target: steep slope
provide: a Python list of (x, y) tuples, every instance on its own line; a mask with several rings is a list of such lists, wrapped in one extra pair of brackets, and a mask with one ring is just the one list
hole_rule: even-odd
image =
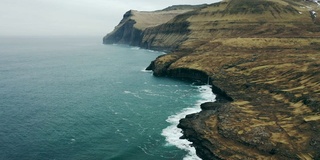
[[(180, 122), (179, 126), (184, 132), (184, 137), (192, 141), (198, 155), (204, 159), (320, 159), (320, 95), (320, 28), (316, 14), (319, 9), (317, 3), (301, 0), (228, 0), (206, 6), (177, 16), (166, 23), (146, 30), (150, 30), (148, 35), (161, 35), (155, 31), (166, 32), (166, 28), (171, 35), (184, 35), (179, 41), (173, 52), (159, 57), (147, 68), (153, 70), (155, 76), (166, 76), (196, 80), (206, 82), (208, 77), (211, 81), (213, 92), (217, 94), (217, 102), (202, 104), (202, 112), (188, 116)], [(155, 36), (156, 41), (169, 41), (166, 36)], [(169, 28), (170, 24), (181, 24), (181, 30), (177, 27)]]
[(188, 31), (187, 28), (187, 24), (183, 24), (177, 23), (172, 19), (178, 15), (206, 6), (207, 5), (197, 5), (193, 6), (189, 5), (175, 5), (162, 10), (156, 11), (139, 11), (131, 10), (125, 13), (121, 21), (115, 28), (112, 32), (106, 35), (103, 39), (103, 44), (113, 44), (111, 43), (127, 44), (141, 47), (149, 49), (160, 50), (172, 50), (176, 48), (185, 39), (185, 35)]

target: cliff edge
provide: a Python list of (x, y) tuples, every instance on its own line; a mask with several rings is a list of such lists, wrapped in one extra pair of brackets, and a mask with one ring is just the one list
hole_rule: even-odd
[(120, 44), (127, 44), (153, 50), (170, 51), (174, 50), (186, 39), (188, 31), (186, 22), (180, 23), (173, 18), (177, 17), (177, 16), (194, 10), (203, 7), (207, 5), (175, 5), (169, 7), (162, 10), (154, 11), (141, 11), (131, 10), (125, 13), (122, 20), (120, 22), (111, 33), (107, 34), (103, 39), (103, 44), (111, 44), (115, 43)]
[[(217, 101), (213, 103), (206, 103), (201, 106), (202, 112), (188, 116), (180, 121), (179, 127), (183, 129), (184, 136), (182, 137), (192, 141), (198, 155), (203, 159), (320, 159), (320, 37), (320, 27), (317, 15), (319, 9), (318, 4), (312, 1), (296, 0), (227, 0), (220, 2), (194, 9), (177, 15), (164, 23), (144, 29), (138, 46), (151, 46), (150, 49), (155, 48), (167, 49), (171, 52), (158, 58), (151, 63), (148, 69), (153, 70), (155, 76), (164, 76), (189, 79), (206, 82), (209, 77), (213, 92), (217, 94)], [(147, 38), (147, 45), (142, 40)]]

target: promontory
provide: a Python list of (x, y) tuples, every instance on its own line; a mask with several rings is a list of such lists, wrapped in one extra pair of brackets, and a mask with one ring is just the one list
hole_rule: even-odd
[(202, 111), (188, 116), (180, 121), (179, 127), (183, 130), (184, 137), (192, 142), (197, 151), (197, 155), (203, 159), (291, 159), (320, 159), (320, 20), (318, 16), (320, 9), (318, 1), (309, 0), (224, 0), (217, 3), (193, 6), (185, 5), (172, 6), (165, 9), (151, 12), (130, 10), (124, 16), (118, 26), (104, 38), (104, 43), (108, 44), (113, 43), (127, 44), (149, 49), (165, 51), (167, 54), (160, 56), (151, 63), (148, 69), (153, 70), (154, 75), (188, 79), (195, 81), (206, 82), (209, 78), (212, 90), (217, 96), (216, 102), (209, 102), (201, 105)]

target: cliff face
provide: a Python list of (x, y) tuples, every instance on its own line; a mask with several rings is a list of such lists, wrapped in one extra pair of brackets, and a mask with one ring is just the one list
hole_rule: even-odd
[(162, 10), (156, 11), (137, 11), (131, 10), (124, 14), (123, 18), (120, 23), (116, 26), (114, 30), (103, 38), (103, 43), (106, 44), (118, 43), (119, 44), (128, 44), (134, 46), (138, 46), (144, 48), (156, 50), (170, 51), (176, 49), (186, 38), (189, 31), (187, 22), (179, 22), (173, 19), (177, 16), (182, 14), (205, 6), (206, 5), (189, 6), (191, 5), (180, 5), (176, 6), (172, 6)]
[[(202, 106), (203, 112), (191, 115), (180, 121), (179, 127), (184, 130), (184, 137), (193, 142), (199, 156), (204, 159), (320, 159), (320, 60), (320, 31), (319, 20), (316, 15), (319, 9), (317, 3), (300, 0), (231, 0), (209, 5), (177, 16), (166, 23), (153, 27), (156, 30), (143, 30), (155, 41), (148, 41), (151, 46), (171, 47), (164, 45), (170, 35), (179, 37), (173, 52), (159, 57), (151, 63), (148, 69), (154, 70), (154, 76), (165, 76), (183, 78), (207, 82), (209, 76), (214, 94), (218, 94), (218, 99), (216, 103), (210, 103)], [(171, 24), (180, 24), (181, 30), (177, 27), (170, 28)], [(162, 37), (162, 32), (169, 33)]]

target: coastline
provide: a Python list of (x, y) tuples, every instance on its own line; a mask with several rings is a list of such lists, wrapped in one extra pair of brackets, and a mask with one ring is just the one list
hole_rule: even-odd
[[(212, 86), (212, 92), (217, 95), (215, 103), (206, 103), (201, 106), (201, 112), (189, 115), (184, 119), (180, 121), (179, 127), (184, 129), (184, 138), (190, 140), (196, 148), (198, 155), (204, 159), (320, 159), (320, 138), (316, 135), (320, 135), (320, 91), (320, 74), (319, 70), (320, 62), (319, 46), (320, 42), (320, 19), (311, 15), (308, 8), (315, 9), (318, 13), (318, 4), (308, 1), (276, 1), (266, 0), (255, 2), (248, 0), (239, 1), (235, 0), (228, 0), (204, 6), (176, 16), (171, 20), (154, 27), (146, 26), (137, 37), (136, 28), (132, 23), (123, 23), (118, 27), (130, 25), (127, 30), (117, 30), (114, 35), (107, 35), (105, 38), (114, 42), (133, 44), (148, 49), (167, 49), (169, 53), (158, 57), (146, 69), (152, 70), (154, 76), (174, 78), (205, 82), (209, 79)], [(121, 21), (135, 22), (139, 23), (132, 13)], [(133, 34), (128, 40), (128, 32)], [(124, 39), (112, 39), (116, 36)]]
[(181, 120), (185, 118), (186, 116), (197, 113), (201, 111), (200, 105), (208, 101), (211, 101), (215, 96), (211, 91), (211, 86), (209, 85), (201, 85), (197, 87), (200, 94), (200, 97), (194, 105), (187, 107), (173, 115), (169, 116), (167, 120), (166, 121), (171, 125), (164, 129), (163, 130), (161, 135), (165, 137), (168, 144), (166, 145), (173, 145), (179, 148), (179, 149), (187, 151), (188, 153), (184, 159), (185, 160), (200, 160), (196, 153), (196, 151), (191, 142), (186, 139), (184, 139), (180, 138), (185, 136), (184, 135), (181, 128), (177, 128)]
[[(217, 158), (218, 157), (212, 156), (207, 157), (207, 155), (198, 151), (207, 150), (202, 145), (190, 140), (188, 133), (188, 128), (184, 125), (183, 121), (189, 120), (193, 115), (197, 115), (206, 110), (216, 111), (218, 107), (216, 107), (233, 100), (226, 93), (219, 88), (213, 85), (211, 81), (212, 78), (205, 74), (204, 72), (195, 70), (189, 70), (185, 69), (187, 73), (183, 73), (179, 70), (179, 74), (173, 72), (165, 76), (172, 79), (176, 79), (184, 81), (186, 80), (190, 82), (190, 84), (194, 83), (198, 84), (199, 91), (201, 99), (197, 100), (195, 104), (192, 105), (192, 107), (187, 107), (173, 115), (169, 116), (166, 121), (171, 125), (166, 128), (162, 131), (161, 135), (165, 137), (168, 145), (173, 145), (180, 149), (189, 152), (183, 160), (196, 160)], [(154, 74), (154, 61), (152, 61), (149, 66), (142, 70), (144, 72), (148, 72), (153, 73), (153, 76), (158, 77), (160, 76)], [(163, 52), (164, 54), (159, 56), (158, 58), (167, 54), (163, 51), (155, 50), (132, 46), (133, 48), (137, 49), (143, 49), (152, 51)], [(193, 76), (195, 75), (201, 75), (199, 76)]]

